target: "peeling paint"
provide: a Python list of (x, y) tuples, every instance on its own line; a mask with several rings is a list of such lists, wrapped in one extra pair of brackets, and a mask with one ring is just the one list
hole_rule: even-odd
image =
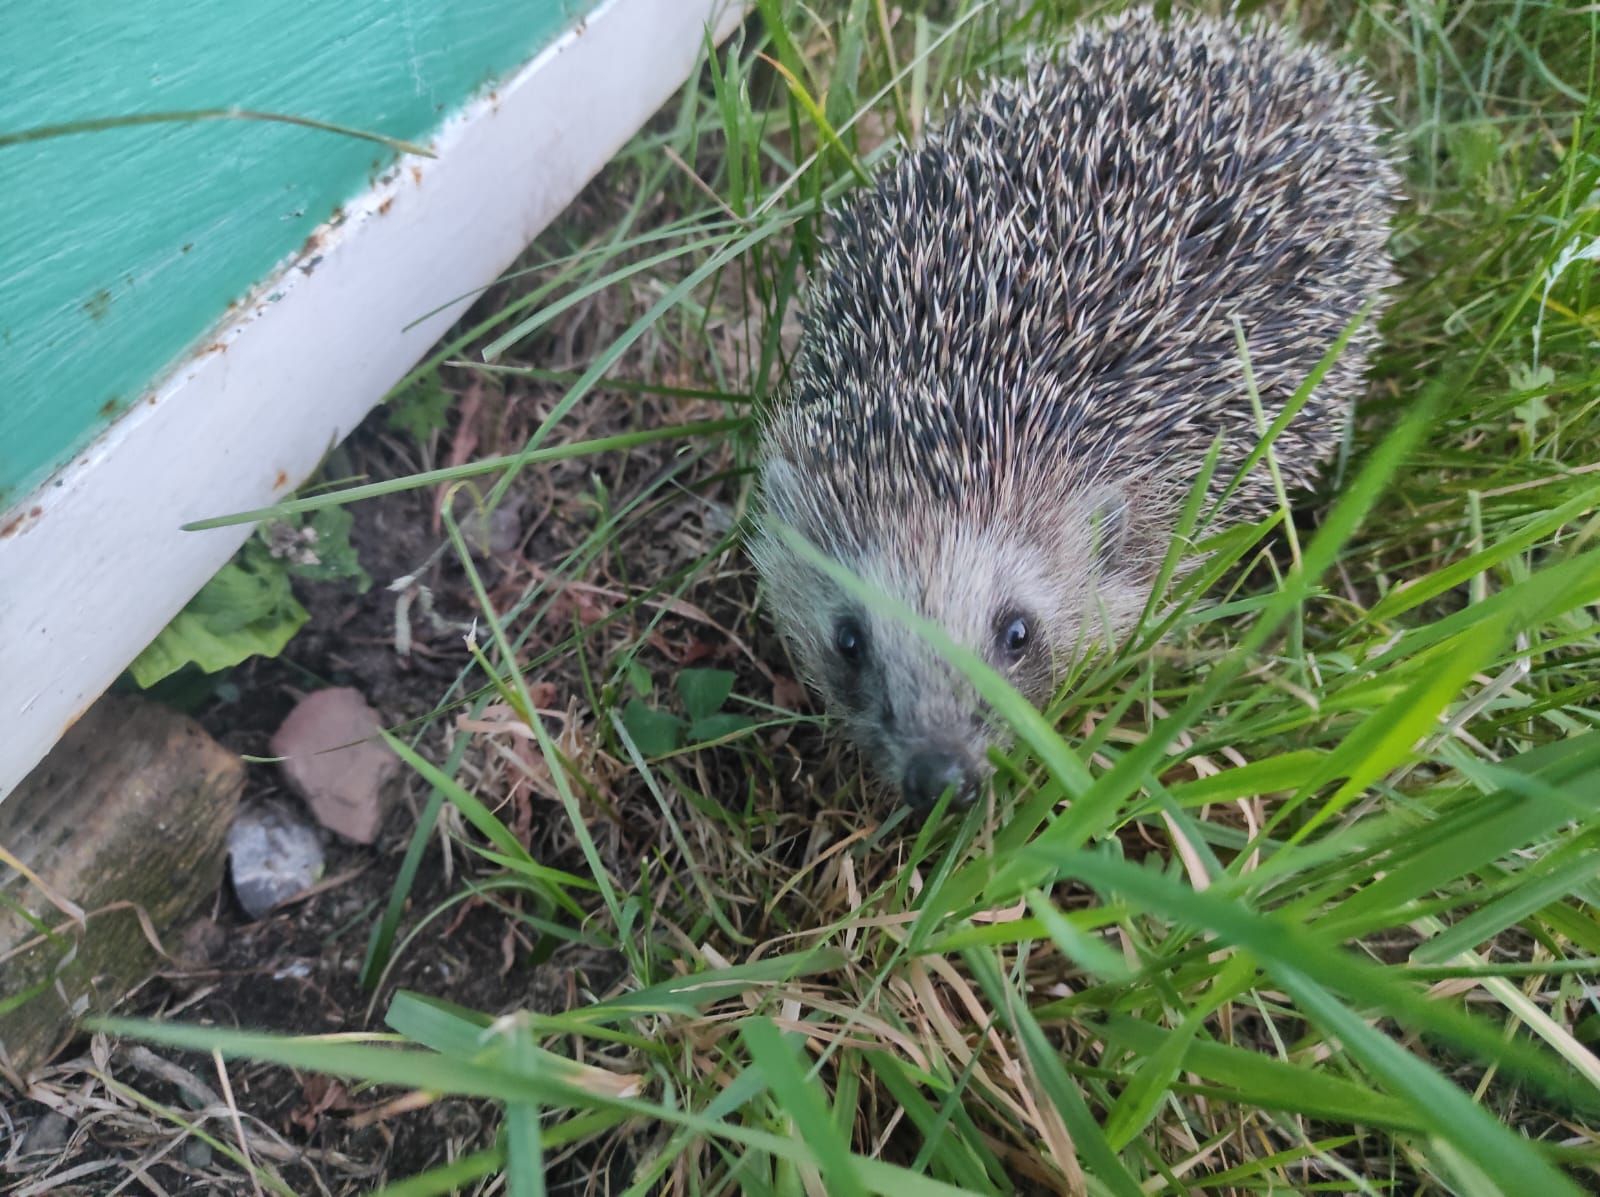
[(0, 540), (7, 539), (23, 531), (40, 517), (43, 513), (43, 507), (35, 506), (26, 511), (18, 513), (0, 528)]

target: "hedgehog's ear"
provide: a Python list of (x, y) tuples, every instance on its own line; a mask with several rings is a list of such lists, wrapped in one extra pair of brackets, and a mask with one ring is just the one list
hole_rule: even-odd
[(1126, 553), (1129, 537), (1129, 517), (1130, 495), (1122, 484), (1108, 483), (1096, 487), (1089, 495), (1089, 529), (1091, 552), (1098, 567), (1104, 573), (1119, 572), (1127, 567)]
[(1097, 485), (1088, 496), (1090, 551), (1100, 574), (1145, 582), (1154, 578), (1166, 553), (1169, 523), (1161, 506), (1162, 492), (1140, 478)]
[(817, 539), (816, 521), (813, 506), (808, 497), (808, 488), (802, 474), (788, 459), (781, 457), (770, 457), (762, 465), (760, 487), (760, 509), (764, 520), (786, 525), (801, 536), (813, 542)]
[(793, 525), (797, 518), (800, 506), (794, 499), (800, 492), (800, 480), (798, 471), (786, 458), (772, 457), (763, 462), (761, 470), (760, 487), (762, 502), (769, 516)]

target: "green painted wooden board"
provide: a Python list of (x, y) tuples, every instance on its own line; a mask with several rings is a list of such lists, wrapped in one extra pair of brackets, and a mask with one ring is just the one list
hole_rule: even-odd
[[(394, 159), (384, 146), (299, 127), (231, 120), (111, 129), (0, 148), (0, 510), (5, 509), (91, 441), (277, 264)], [(101, 117), (234, 106), (303, 116), (419, 141), (474, 93), (521, 64), (593, 6), (592, 0), (352, 0), (339, 4), (166, 0), (11, 0), (0, 42), (0, 132)]]

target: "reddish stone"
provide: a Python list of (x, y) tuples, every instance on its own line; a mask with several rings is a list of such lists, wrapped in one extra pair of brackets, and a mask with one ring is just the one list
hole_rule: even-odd
[(360, 843), (371, 843), (376, 838), (392, 795), (387, 784), (395, 774), (400, 761), (377, 736), (381, 724), (377, 714), (354, 688), (336, 688), (313, 692), (296, 705), (272, 739), (272, 752), (283, 759), (280, 766), (288, 783), (305, 801), (318, 821), (333, 832)]

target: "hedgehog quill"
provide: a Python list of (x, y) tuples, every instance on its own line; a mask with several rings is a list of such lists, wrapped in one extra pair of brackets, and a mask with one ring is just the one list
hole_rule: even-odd
[[(914, 806), (929, 807), (948, 791), (968, 801), (988, 778), (988, 749), (1005, 737), (968, 682), (910, 627), (867, 609), (793, 551), (776, 526), (785, 525), (872, 586), (935, 622), (1042, 705), (1075, 655), (1126, 630), (1145, 606), (1184, 499), (1220, 436), (1214, 498), (1260, 440), (1235, 331), (1242, 328), (1261, 405), (1270, 422), (1365, 307), (1374, 309), (1274, 445), (1283, 480), (1294, 490), (1311, 485), (1344, 436), (1393, 271), (1386, 247), (1399, 184), (1375, 123), (1373, 95), (1363, 75), (1281, 31), (1192, 17), (1163, 24), (1143, 10), (1085, 30), (1017, 78), (991, 84), (834, 213), (787, 390), (762, 427), (760, 524), (750, 547), (775, 617), (809, 680), (875, 769)], [(1260, 517), (1277, 502), (1264, 465), (1245, 477), (1222, 511), (1227, 520)]]

